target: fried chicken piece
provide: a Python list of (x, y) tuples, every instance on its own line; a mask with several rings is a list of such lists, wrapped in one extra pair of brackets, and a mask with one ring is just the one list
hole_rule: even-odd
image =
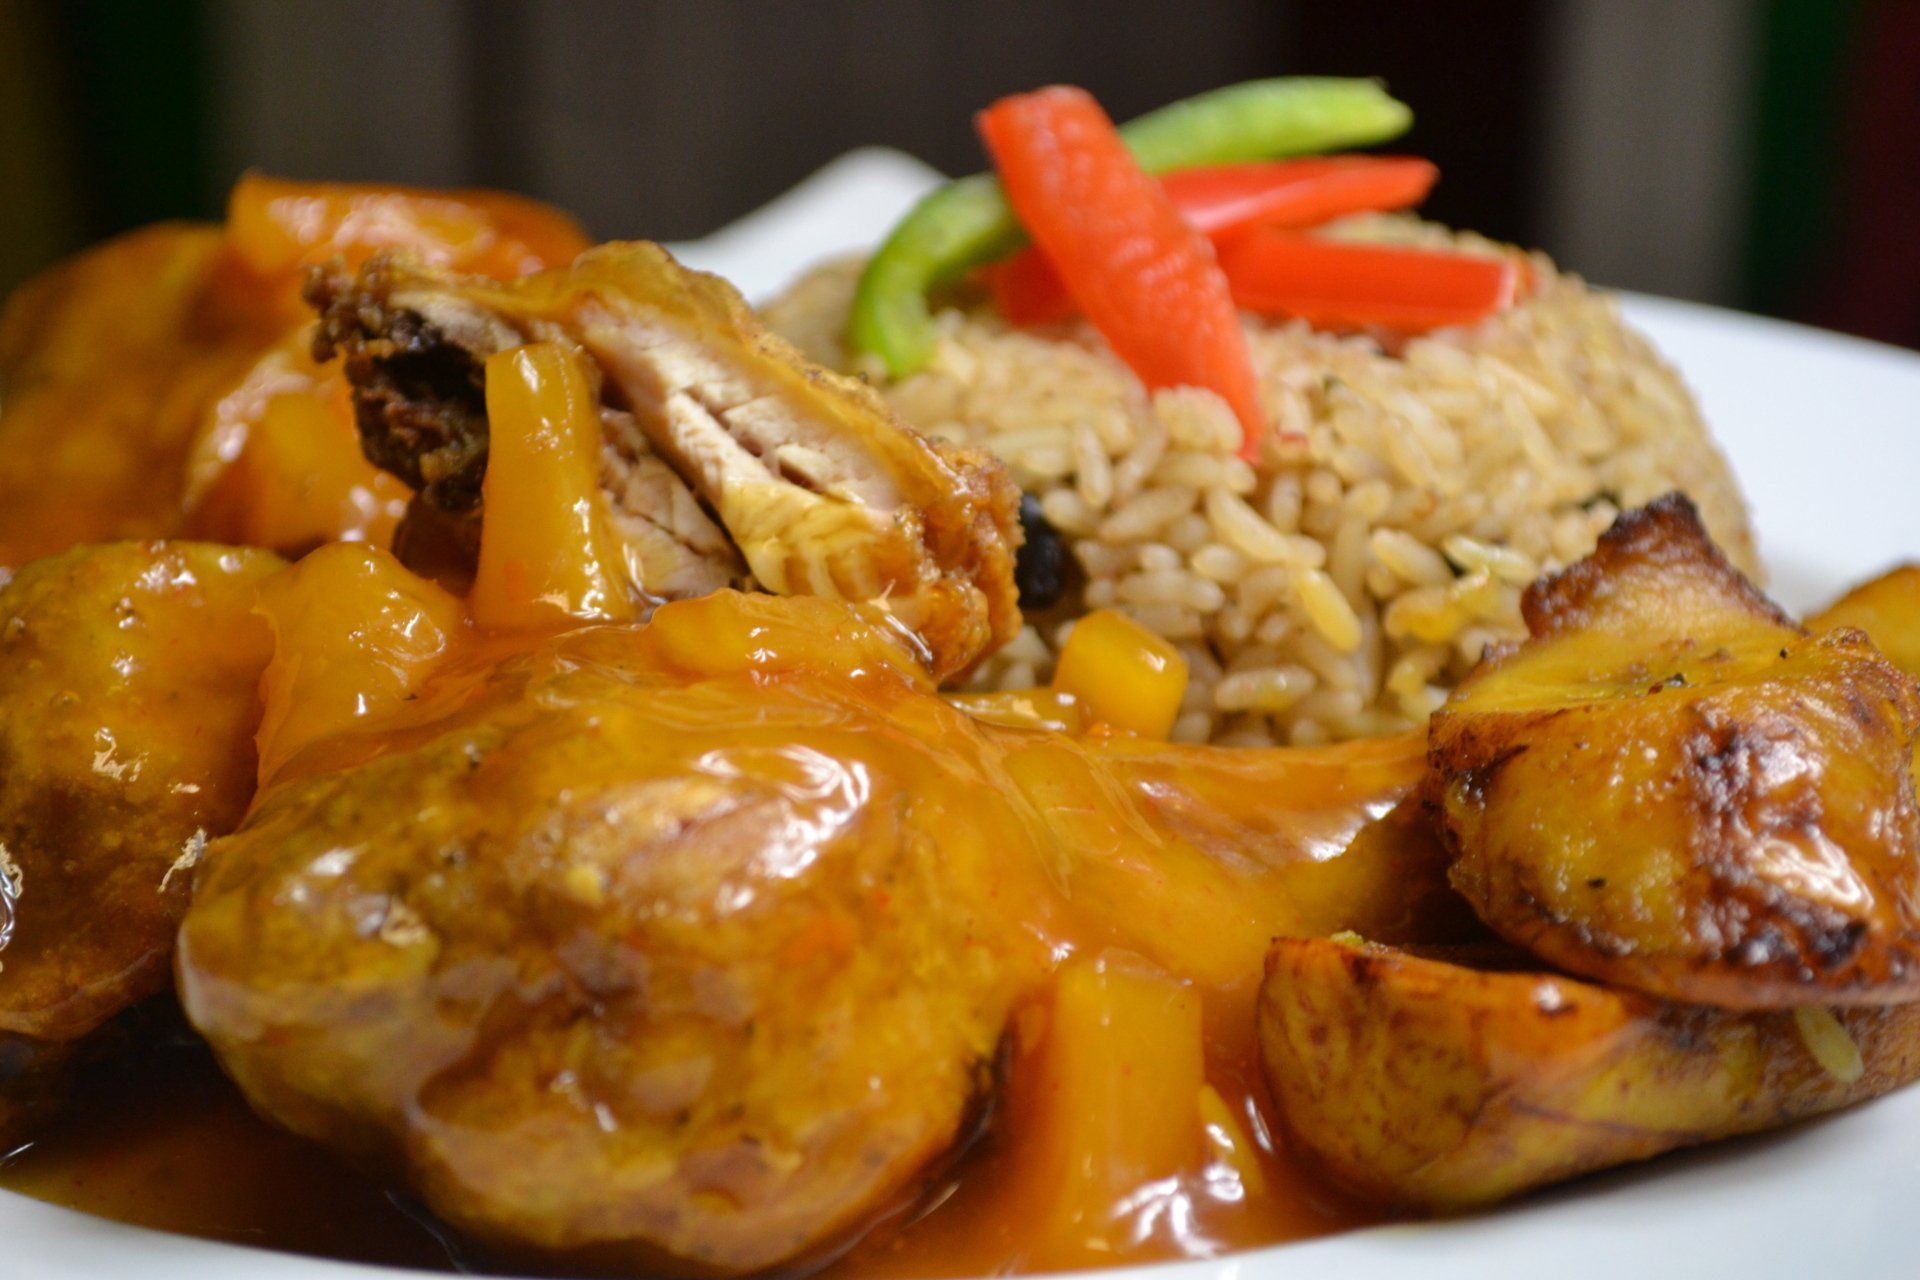
[[(985, 779), (941, 751), (928, 717), (961, 717), (930, 696), (908, 650), (882, 631), (821, 603), (810, 648), (827, 667), (812, 680), (753, 679), (746, 637), (704, 627), (572, 632), (487, 676), (482, 694), (415, 747), (268, 793), (239, 833), (214, 845), (180, 941), (183, 1003), (256, 1107), (281, 1123), (367, 1161), (400, 1168), (441, 1217), (494, 1243), (652, 1268), (666, 1262), (725, 1272), (757, 1271), (826, 1246), (901, 1194), (970, 1124), (1020, 972), (1041, 960), (1007, 923), (974, 912), (1001, 851), (968, 814)], [(709, 648), (735, 654), (736, 676), (712, 682), (683, 674)]]
[(211, 846), (180, 941), (179, 982), (189, 1016), (263, 1115), (408, 1182), (441, 1217), (487, 1242), (580, 1264), (744, 1273), (816, 1258), (921, 1186), (970, 1131), (1015, 1000), (1040, 988), (1062, 945), (1131, 948), (1201, 980), (1249, 989), (1273, 933), (1313, 927), (1404, 927), (1443, 882), (1439, 851), (1414, 861), (1365, 844), (1370, 832), (1392, 835), (1423, 768), (1416, 738), (1304, 751), (1212, 752), (1003, 729), (976, 721), (939, 697), (894, 620), (869, 605), (725, 592), (661, 607), (644, 627), (595, 627), (536, 642), (512, 658), (459, 657), (401, 703), (398, 721), (338, 743), (335, 770), (306, 769), (264, 793), (241, 830)]
[(11, 1139), (6, 1118), (37, 1118), (57, 1094), (59, 1071), (76, 1048), (132, 1005), (168, 987), (174, 929), (185, 910), (193, 866), (208, 840), (236, 826), (253, 790), (257, 683), (271, 648), (265, 625), (251, 615), (253, 584), (281, 565), (268, 553), (193, 544), (121, 544), (79, 549), (30, 564), (0, 592), (0, 1145)]
[(866, 384), (810, 364), (761, 325), (735, 291), (720, 279), (680, 268), (657, 244), (601, 245), (562, 269), (503, 284), (431, 269), (403, 257), (376, 257), (356, 275), (316, 274), (308, 295), (324, 317), (316, 352), (343, 355), (367, 456), (418, 489), (423, 500), (454, 514), (476, 508), (489, 450), (481, 366), (487, 356), (527, 341), (561, 341), (589, 355), (602, 376), (606, 427), (604, 483), (642, 593), (658, 600), (696, 595), (730, 583), (774, 592), (881, 602), (921, 638), (940, 677), (958, 672), (1010, 637), (1019, 620), (1012, 578), (1017, 496), (1001, 468), (984, 455), (927, 440), (895, 420)]
[(1686, 500), (1675, 495), (1623, 516), (1590, 557), (1528, 589), (1523, 605), (1531, 639), (1490, 654), (1431, 721), (1430, 758), (1439, 813), (1455, 858), (1451, 880), (1494, 931), (1557, 967), (1659, 996), (1737, 1008), (1876, 1003), (1920, 997), (1920, 813), (1908, 764), (1920, 724), (1920, 691), (1856, 630), (1809, 635), (1773, 607), (1713, 548)]
[(1376, 1200), (1423, 1210), (1469, 1210), (1591, 1171), (1718, 1139), (1768, 1129), (1880, 1095), (1920, 1077), (1920, 1003), (1830, 1011), (1740, 1012), (1677, 1004), (1537, 971), (1520, 956), (1519, 967), (1487, 971), (1472, 953), (1423, 955), (1337, 939), (1282, 939), (1270, 953), (1259, 1013), (1264, 1063), (1291, 1146), (1312, 1156), (1342, 1183)]

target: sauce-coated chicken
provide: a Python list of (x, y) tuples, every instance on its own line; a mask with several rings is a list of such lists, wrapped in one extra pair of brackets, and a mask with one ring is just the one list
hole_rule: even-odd
[(175, 535), (184, 519), (191, 453), (210, 407), (239, 383), (281, 329), (257, 284), (232, 268), (223, 237), (217, 228), (172, 223), (143, 229), (90, 250), (32, 280), (11, 298), (0, 318), (0, 564), (17, 566), (82, 542)]
[(1438, 853), (1407, 830), (1372, 850), (1365, 839), (1418, 781), (1417, 739), (1313, 751), (1225, 753), (985, 726), (939, 698), (890, 617), (830, 601), (725, 593), (662, 607), (647, 626), (582, 629), (500, 655), (484, 647), (443, 667), (386, 722), (340, 739), (325, 767), (299, 764), (267, 791), (240, 831), (210, 849), (181, 938), (181, 994), (190, 1016), (258, 1109), (282, 1124), (405, 1177), (441, 1216), (486, 1241), (601, 1263), (748, 1272), (817, 1254), (901, 1202), (966, 1135), (992, 1084), (992, 1065), (1013, 1007), (1066, 955), (1122, 947), (1200, 985), (1213, 1041), (1237, 1044), (1266, 942), (1275, 933), (1355, 926), (1404, 936), (1441, 886)]
[(1589, 558), (1529, 589), (1523, 605), (1532, 638), (1488, 657), (1432, 720), (1429, 745), (1440, 815), (1455, 858), (1451, 879), (1490, 927), (1513, 943), (1575, 973), (1673, 999), (1744, 1008), (1873, 1003), (1920, 997), (1920, 818), (1909, 761), (1920, 726), (1920, 690), (1855, 630), (1809, 635), (1774, 608), (1711, 546), (1690, 505), (1676, 496), (1622, 517)]
[(425, 502), (455, 515), (478, 507), (490, 452), (482, 368), (488, 356), (529, 341), (561, 343), (589, 355), (603, 380), (603, 479), (636, 591), (656, 599), (682, 598), (730, 585), (883, 604), (922, 638), (937, 676), (953, 675), (1012, 636), (1018, 617), (1012, 570), (1017, 535), (1015, 494), (1001, 467), (984, 455), (927, 440), (894, 419), (871, 388), (812, 364), (763, 328), (729, 284), (680, 267), (657, 245), (641, 242), (597, 247), (570, 266), (502, 285), (392, 257), (374, 258), (356, 277), (323, 273), (308, 290), (324, 317), (317, 353), (340, 352), (355, 392), (366, 455), (416, 488)]
[(195, 544), (119, 544), (78, 549), (29, 565), (0, 592), (0, 1145), (56, 1093), (57, 1070), (79, 1045), (132, 1005), (167, 988), (175, 927), (186, 908), (193, 865), (208, 840), (236, 826), (253, 790), (257, 683), (270, 651), (267, 629), (251, 612), (254, 584), (281, 566), (272, 554)]

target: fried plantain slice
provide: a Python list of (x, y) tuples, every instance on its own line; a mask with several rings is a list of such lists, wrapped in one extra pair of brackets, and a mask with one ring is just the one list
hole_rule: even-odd
[(1523, 607), (1531, 639), (1489, 655), (1433, 719), (1429, 740), (1430, 785), (1454, 859), (1451, 880), (1499, 935), (1567, 971), (1670, 998), (1740, 1008), (1885, 1002), (1920, 997), (1920, 812), (1908, 763), (1920, 721), (1920, 690), (1853, 629), (1813, 636), (1793, 624), (1720, 556), (1685, 498), (1673, 495), (1620, 519), (1591, 556), (1528, 590)]
[(1488, 971), (1358, 941), (1282, 938), (1270, 950), (1258, 1007), (1263, 1063), (1290, 1139), (1343, 1183), (1375, 1200), (1426, 1210), (1467, 1210), (1588, 1172), (1723, 1138), (1768, 1129), (1882, 1094), (1920, 1076), (1920, 1004), (1839, 1010), (1740, 1012), (1677, 1004), (1538, 971)]
[(1852, 589), (1806, 621), (1807, 628), (1817, 633), (1852, 627), (1866, 633), (1878, 649), (1907, 674), (1920, 680), (1920, 565), (1906, 563)]
[(367, 456), (420, 490), (422, 500), (455, 514), (477, 509), (489, 451), (480, 365), (496, 351), (534, 340), (562, 342), (591, 356), (601, 375), (605, 437), (602, 482), (638, 591), (660, 600), (699, 595), (727, 585), (882, 604), (922, 638), (936, 676), (955, 674), (1010, 637), (1019, 624), (1013, 577), (1017, 495), (1002, 468), (987, 456), (925, 439), (895, 419), (867, 385), (813, 365), (763, 327), (731, 285), (681, 267), (658, 244), (613, 243), (585, 253), (571, 266), (505, 284), (431, 268), (402, 257), (375, 257), (355, 276), (321, 273), (308, 291), (323, 318), (315, 353), (344, 358)]

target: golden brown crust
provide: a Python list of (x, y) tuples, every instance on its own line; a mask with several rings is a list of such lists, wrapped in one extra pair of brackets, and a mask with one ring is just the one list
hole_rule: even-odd
[(1920, 817), (1909, 762), (1920, 723), (1920, 690), (1855, 631), (1809, 636), (1764, 599), (1717, 554), (1684, 501), (1670, 499), (1623, 518), (1591, 557), (1528, 593), (1529, 641), (1488, 658), (1432, 720), (1429, 753), (1434, 801), (1455, 857), (1451, 880), (1500, 935), (1573, 972), (1672, 998), (1739, 1007), (1908, 1000), (1920, 995)]
[(1675, 591), (1681, 583), (1697, 584), (1704, 591), (1780, 626), (1794, 626), (1792, 619), (1744, 576), (1708, 537), (1695, 505), (1684, 494), (1675, 492), (1620, 514), (1590, 555), (1531, 584), (1522, 596), (1522, 614), (1531, 635), (1540, 637), (1589, 625), (1597, 616), (1624, 611), (1615, 594), (1623, 585), (1637, 584), (1651, 577), (1661, 579), (1661, 590)]
[(1876, 1096), (1920, 1077), (1920, 1004), (1842, 1010), (1836, 1020), (1860, 1055), (1860, 1073), (1850, 1080), (1818, 1062), (1792, 1012), (1742, 1013), (1669, 1003), (1544, 972), (1490, 972), (1380, 947), (1325, 939), (1282, 939), (1270, 953), (1258, 1011), (1262, 1050), (1270, 1085), (1293, 1147), (1311, 1156), (1344, 1184), (1379, 1201), (1426, 1210), (1467, 1210), (1591, 1171), (1720, 1138), (1767, 1129)]

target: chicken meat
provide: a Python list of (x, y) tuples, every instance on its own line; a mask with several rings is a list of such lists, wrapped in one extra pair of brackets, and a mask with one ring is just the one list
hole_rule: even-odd
[(1018, 539), (1016, 495), (1003, 469), (985, 455), (927, 440), (894, 419), (870, 387), (809, 363), (765, 330), (731, 285), (683, 268), (656, 244), (601, 245), (565, 267), (504, 284), (437, 269), (400, 255), (375, 256), (357, 273), (317, 272), (307, 294), (323, 316), (315, 353), (344, 360), (367, 457), (413, 486), (440, 517), (474, 517), (490, 452), (482, 366), (488, 356), (527, 342), (556, 342), (586, 354), (599, 374), (604, 438), (602, 481), (636, 592), (659, 601), (694, 596), (728, 585), (881, 604), (920, 637), (937, 676), (955, 675), (1010, 637), (1019, 624), (1012, 561)]
[(1013, 1009), (1066, 954), (1122, 949), (1250, 1000), (1260, 957), (1273, 934), (1354, 927), (1404, 936), (1444, 888), (1441, 856), (1402, 816), (1422, 769), (1417, 737), (1313, 750), (1233, 753), (998, 728), (941, 699), (895, 620), (875, 607), (729, 591), (660, 607), (647, 625), (584, 628), (513, 651), (455, 658), (375, 725), (265, 791), (240, 831), (211, 845), (180, 940), (182, 1003), (255, 1107), (273, 1120), (410, 1184), (441, 1217), (494, 1246), (580, 1264), (742, 1274), (819, 1257), (913, 1196), (963, 1143), (993, 1095), (996, 1056)]

